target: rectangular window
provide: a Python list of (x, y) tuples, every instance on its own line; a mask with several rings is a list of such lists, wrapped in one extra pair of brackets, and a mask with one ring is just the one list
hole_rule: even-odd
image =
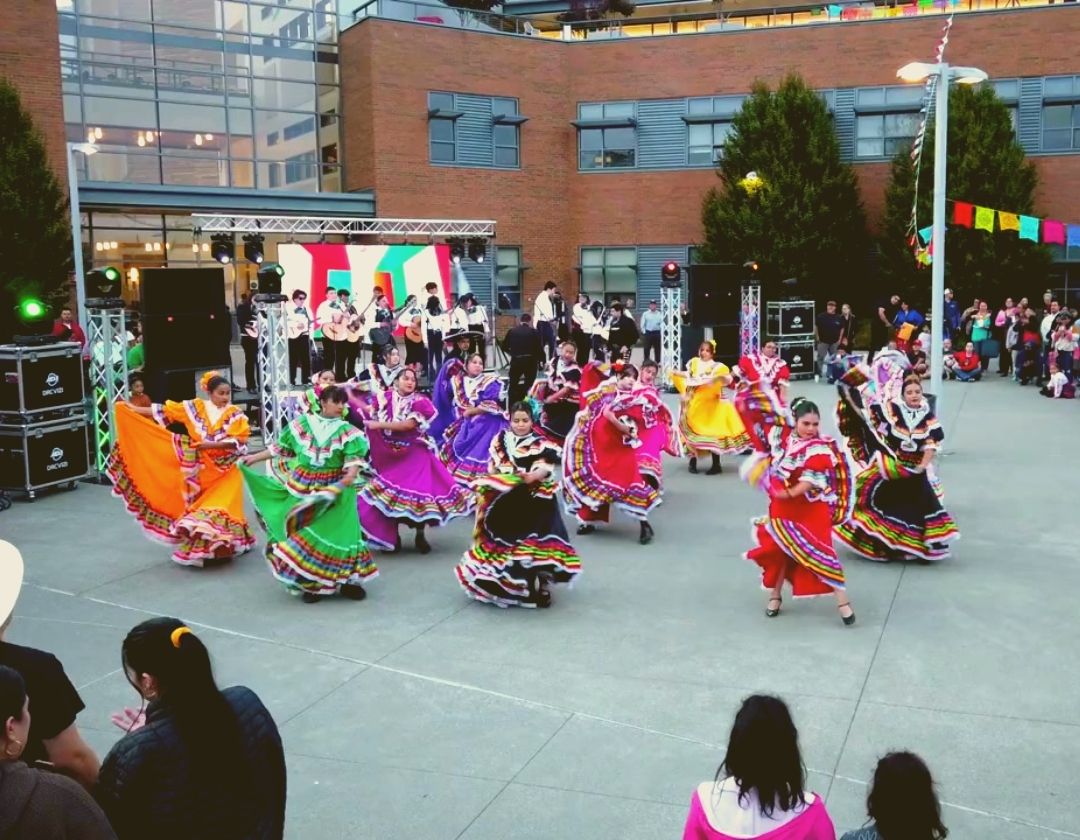
[[(632, 125), (606, 127), (579, 127), (579, 169), (632, 168), (636, 165), (636, 127)], [(635, 104), (631, 102), (579, 105), (579, 120), (632, 120), (635, 116)]]
[(920, 108), (924, 91), (921, 87), (904, 86), (896, 87), (860, 89), (856, 91), (856, 158), (892, 158), (902, 150), (910, 148), (918, 129)]
[(316, 156), (314, 152), (305, 152), (288, 158), (284, 162), (285, 175), (284, 180), (286, 184), (292, 184), (316, 178)]
[(315, 118), (312, 116), (289, 125), (285, 126), (282, 132), (282, 136), (285, 141), (291, 140), (311, 132), (315, 131)]
[(522, 277), (521, 248), (517, 246), (497, 246), (495, 250), (496, 286), (496, 306), (503, 311), (517, 312), (521, 311), (522, 285)]
[(717, 163), (722, 157), (723, 147), (731, 131), (732, 120), (741, 108), (744, 96), (726, 96), (724, 97), (702, 97), (689, 99), (687, 103), (688, 123), (688, 136), (687, 161), (688, 165), (709, 165)]
[(1080, 150), (1080, 76), (1050, 77), (1044, 80), (1043, 88), (1042, 125), (1042, 151), (1069, 151)]
[(274, 146), (278, 144), (279, 138), (279, 134), (276, 130), (275, 132), (270, 132), (267, 136), (267, 146)]
[(627, 297), (636, 297), (637, 283), (636, 248), (582, 248), (581, 253), (581, 290), (595, 299), (600, 299), (607, 303), (617, 296), (626, 301)]
[(989, 82), (998, 97), (1008, 109), (1014, 136), (1018, 130), (1019, 109), (1019, 81), (1015, 79), (1007, 79), (1005, 80), (996, 80)]
[(437, 163), (454, 163), (457, 157), (456, 150), (456, 131), (455, 118), (451, 115), (455, 114), (455, 96), (451, 93), (429, 92), (428, 97), (429, 119), (429, 134), (430, 160)]
[[(520, 130), (519, 125), (495, 122), (492, 127), (493, 131), (493, 164), (498, 167), (516, 168), (519, 164), (520, 158)], [(516, 99), (502, 98), (494, 98), (492, 102), (492, 114), (495, 119), (501, 116), (518, 116), (518, 103)]]

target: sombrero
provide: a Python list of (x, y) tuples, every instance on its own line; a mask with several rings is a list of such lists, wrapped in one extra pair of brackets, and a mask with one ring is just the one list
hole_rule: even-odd
[(13, 544), (0, 539), (0, 625), (7, 621), (14, 609), (19, 596), (24, 574), (24, 564), (21, 554)]
[(460, 338), (483, 338), (485, 334), (481, 331), (467, 330), (459, 328), (451, 329), (443, 335), (443, 342), (453, 342)]

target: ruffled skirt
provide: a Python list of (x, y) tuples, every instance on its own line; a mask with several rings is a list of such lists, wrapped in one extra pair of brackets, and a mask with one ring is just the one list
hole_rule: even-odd
[(761, 567), (762, 587), (771, 591), (782, 578), (789, 583), (796, 598), (826, 595), (845, 588), (844, 571), (833, 546), (832, 533), (832, 512), (828, 504), (800, 498), (793, 499), (771, 498), (768, 516), (753, 519), (755, 545), (744, 555)]

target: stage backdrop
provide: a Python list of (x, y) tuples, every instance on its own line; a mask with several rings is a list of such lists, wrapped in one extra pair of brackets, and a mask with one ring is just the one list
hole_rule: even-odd
[(363, 311), (371, 301), (374, 286), (380, 286), (394, 308), (400, 307), (409, 295), (415, 295), (422, 305), (426, 300), (425, 285), (432, 281), (439, 285), (444, 308), (448, 305), (451, 288), (449, 245), (362, 245), (281, 243), (277, 247), (278, 261), (285, 270), (282, 292), (289, 297), (297, 288), (308, 292), (308, 305), (313, 315), (324, 299), (327, 288), (348, 289), (357, 311)]

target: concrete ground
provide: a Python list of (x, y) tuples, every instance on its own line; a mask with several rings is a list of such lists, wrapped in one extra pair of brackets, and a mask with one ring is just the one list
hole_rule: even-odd
[[(557, 590), (550, 611), (501, 610), (468, 601), (450, 571), (470, 537), (466, 520), (432, 534), (433, 554), (385, 556), (367, 601), (303, 605), (273, 581), (257, 550), (222, 569), (198, 571), (173, 565), (165, 548), (146, 541), (106, 488), (87, 484), (0, 512), (0, 534), (22, 547), (29, 569), (9, 639), (54, 651), (88, 704), (78, 723), (102, 755), (118, 737), (108, 714), (137, 699), (120, 670), (120, 641), (129, 628), (150, 615), (177, 615), (194, 627), (211, 648), (221, 685), (244, 683), (259, 692), (281, 726), (289, 763), (288, 838), (470, 839), (679, 838), (692, 789), (715, 773), (738, 702), (752, 692), (777, 692), (792, 706), (812, 787), (823, 795), (840, 831), (863, 824), (866, 786), (878, 755), (903, 747), (924, 755), (938, 780), (952, 837), (997, 840), (1080, 837), (1080, 799), (1073, 795), (1080, 749), (1080, 686), (1075, 599), (1080, 584), (1071, 514), (1078, 483), (1070, 456), (1079, 405), (1051, 400), (991, 376), (991, 381), (947, 386), (945, 412), (950, 451), (941, 467), (947, 502), (964, 533), (953, 558), (936, 566), (877, 565), (845, 555), (857, 625), (843, 628), (832, 600), (786, 601), (780, 618), (767, 620), (755, 567), (740, 558), (749, 540), (748, 519), (764, 509), (764, 500), (739, 481), (731, 458), (722, 476), (688, 475), (683, 462), (669, 462), (666, 502), (654, 518), (657, 542), (642, 549), (635, 524), (623, 519), (607, 532), (577, 540), (585, 572), (573, 591)], [(793, 389), (832, 405), (832, 389), (798, 382)]]

